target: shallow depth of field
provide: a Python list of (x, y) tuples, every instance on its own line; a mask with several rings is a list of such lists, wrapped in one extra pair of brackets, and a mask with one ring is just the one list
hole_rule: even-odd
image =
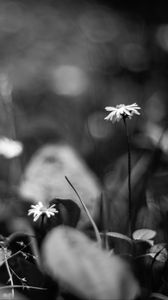
[(52, 1), (0, 0), (0, 299), (31, 300), (154, 300), (159, 299), (168, 300), (168, 93), (168, 20), (165, 7), (159, 3), (150, 5), (144, 1), (136, 4), (132, 1), (114, 1), (110, 4), (106, 1), (58, 0)]

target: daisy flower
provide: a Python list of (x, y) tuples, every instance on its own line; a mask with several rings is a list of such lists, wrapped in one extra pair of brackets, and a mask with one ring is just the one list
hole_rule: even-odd
[(119, 122), (121, 119), (129, 117), (127, 118), (131, 119), (134, 114), (139, 115), (140, 115), (139, 111), (137, 110), (141, 109), (135, 102), (134, 104), (128, 105), (121, 104), (116, 106), (117, 107), (110, 107), (112, 106), (105, 107), (105, 110), (111, 112), (105, 117), (105, 121), (106, 120), (112, 121), (112, 123)]
[(38, 204), (36, 205), (31, 205), (31, 207), (28, 211), (28, 215), (33, 215), (34, 219), (32, 220), (35, 222), (38, 220), (41, 215), (46, 215), (48, 219), (49, 218), (52, 216), (54, 216), (57, 212), (58, 214), (58, 210), (55, 208), (55, 204), (54, 204), (49, 207), (44, 206), (42, 202), (38, 202)]
[(8, 159), (10, 159), (18, 156), (22, 153), (23, 149), (23, 147), (22, 143), (19, 142), (11, 139), (5, 138), (7, 137), (3, 137), (1, 138), (0, 139), (0, 155), (2, 155)]

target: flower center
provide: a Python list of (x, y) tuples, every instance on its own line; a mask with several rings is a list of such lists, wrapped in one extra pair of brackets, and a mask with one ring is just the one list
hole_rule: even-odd
[(45, 213), (47, 209), (46, 207), (41, 207), (40, 210), (42, 213)]
[(121, 105), (117, 105), (116, 108), (119, 109), (125, 107), (125, 105), (123, 104), (119, 104)]

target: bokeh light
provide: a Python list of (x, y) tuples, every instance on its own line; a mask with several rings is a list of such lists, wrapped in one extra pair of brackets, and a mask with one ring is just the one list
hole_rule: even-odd
[(104, 121), (104, 118), (105, 116), (103, 112), (97, 111), (99, 112), (95, 112), (89, 116), (88, 121), (88, 125), (89, 131), (92, 137), (96, 139), (106, 139), (110, 137), (112, 138), (113, 130), (112, 125), (107, 122)]
[(52, 87), (54, 91), (58, 94), (69, 96), (77, 96), (83, 93), (87, 88), (88, 83), (86, 75), (84, 71), (80, 68), (76, 66), (68, 65), (61, 65), (52, 70)]
[(130, 71), (137, 72), (146, 70), (148, 66), (148, 59), (147, 52), (144, 46), (140, 44), (136, 43), (125, 43), (121, 48), (119, 55), (119, 59), (122, 66), (130, 70)]
[(80, 16), (79, 23), (83, 32), (85, 35), (89, 40), (90, 41), (94, 43), (99, 43), (112, 42), (117, 37), (120, 32), (120, 23), (118, 16), (108, 11), (106, 7), (100, 6), (95, 6), (91, 10), (85, 11), (85, 13)]

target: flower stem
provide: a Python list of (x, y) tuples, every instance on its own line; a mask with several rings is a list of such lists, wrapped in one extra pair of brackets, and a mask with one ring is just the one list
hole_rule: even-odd
[(127, 124), (126, 119), (127, 118), (123, 117), (124, 124), (125, 126), (127, 141), (128, 160), (128, 185), (129, 201), (128, 213), (129, 221), (129, 228), (128, 233), (129, 231), (129, 236), (132, 237), (132, 199), (131, 182), (131, 153), (130, 144), (129, 133)]

